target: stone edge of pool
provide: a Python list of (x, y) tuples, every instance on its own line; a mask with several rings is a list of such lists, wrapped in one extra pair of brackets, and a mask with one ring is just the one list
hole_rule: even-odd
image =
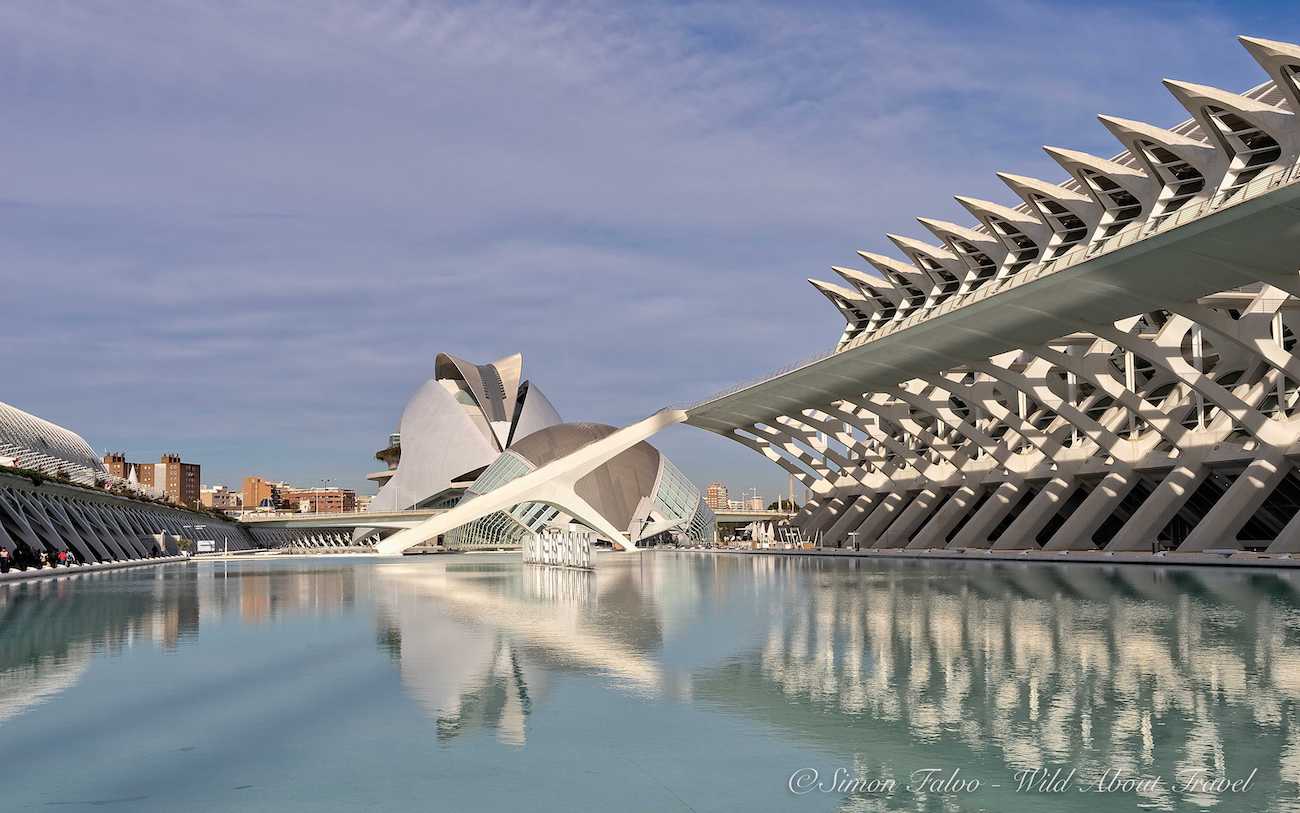
[(1236, 552), (1232, 556), (1209, 553), (1157, 554), (1137, 552), (1093, 552), (991, 551), (936, 551), (813, 549), (809, 550), (789, 549), (731, 549), (725, 548), (703, 549), (683, 548), (686, 552), (746, 555), (801, 556), (836, 558), (898, 559), (926, 559), (983, 562), (995, 561), (1010, 562), (1117, 564), (1127, 565), (1244, 567), (1285, 569), (1300, 568), (1300, 559)]

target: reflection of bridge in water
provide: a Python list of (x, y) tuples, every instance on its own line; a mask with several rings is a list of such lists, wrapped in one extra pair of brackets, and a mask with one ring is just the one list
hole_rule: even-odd
[[(631, 571), (605, 573), (603, 584), (593, 572), (554, 568), (516, 567), (513, 562), (452, 564), (436, 572), (425, 566), (382, 566), (377, 572), (382, 638), (393, 643), (389, 650), (400, 665), (403, 687), (436, 723), (439, 739), (451, 739), (473, 729), (493, 730), (506, 744), (523, 745), (526, 740), (526, 720), (536, 703), (543, 701), (556, 674), (597, 671), (631, 692), (654, 694), (663, 690), (664, 680), (660, 667), (648, 656), (663, 645), (658, 618), (651, 600), (638, 589)], [(595, 618), (597, 606), (639, 619), (636, 624), (615, 626), (599, 624)]]

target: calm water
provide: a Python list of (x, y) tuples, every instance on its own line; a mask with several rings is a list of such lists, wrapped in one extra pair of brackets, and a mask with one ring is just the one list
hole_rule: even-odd
[[(598, 575), (525, 568), (508, 555), (426, 557), (413, 560), (327, 559), (165, 566), (0, 588), (0, 809), (9, 810), (533, 811), (1119, 811), (1140, 810), (1300, 811), (1300, 582), (1289, 573), (932, 562), (860, 562), (657, 553), (602, 560)], [(1017, 788), (1017, 772), (1040, 767), (1077, 771), (1060, 792)], [(1196, 769), (1207, 779), (1253, 777), (1243, 793), (1184, 786)], [(929, 769), (935, 785), (958, 769), (958, 783), (918, 788), (916, 772)], [(835, 771), (862, 781), (858, 789), (832, 787)], [(1122, 780), (1112, 792), (1095, 792), (1106, 771)]]

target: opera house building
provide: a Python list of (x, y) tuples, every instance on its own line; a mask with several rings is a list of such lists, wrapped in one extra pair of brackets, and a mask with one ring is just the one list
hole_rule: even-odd
[[(433, 376), (418, 389), (403, 409), (398, 430), (376, 457), (390, 467), (369, 477), (382, 485), (367, 509), (372, 512), (451, 508), (471, 500), (614, 433), (614, 427), (589, 423), (565, 423), (538, 386), (523, 377), (523, 359), (519, 353), (488, 364), (475, 364), (448, 354), (437, 354)], [(575, 486), (576, 493), (611, 527), (635, 543), (650, 545), (660, 541), (701, 542), (713, 540), (715, 520), (697, 488), (658, 450), (643, 440), (584, 476)], [(441, 545), (451, 549), (499, 548), (519, 546), (524, 536), (548, 527), (565, 527), (575, 519), (556, 505), (527, 501), (453, 529), (441, 536)], [(355, 533), (361, 538), (374, 531), (363, 527)]]

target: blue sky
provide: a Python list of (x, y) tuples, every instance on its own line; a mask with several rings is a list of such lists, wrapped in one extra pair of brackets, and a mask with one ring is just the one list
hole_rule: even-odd
[[(1158, 81), (1167, 76), (1241, 90), (1263, 80), (1235, 34), (1300, 41), (1300, 20), (1281, 3), (769, 3), (427, 2), (420, 0), (66, 2), (11, 0), (0, 6), (0, 342), (0, 399), (80, 431), (97, 449), (120, 448), (143, 460), (172, 449), (204, 465), (204, 482), (237, 482), (244, 474), (360, 486), (407, 397), (429, 374), (440, 350), (483, 361), (522, 350), (526, 371), (568, 419), (624, 423), (832, 346), (839, 316), (803, 279), (831, 277), (830, 264), (854, 264), (856, 249), (890, 251), (886, 231), (924, 237), (914, 215), (966, 221), (952, 194), (1012, 202), (994, 171), (1062, 178), (1040, 144), (1113, 154), (1118, 148), (1094, 118), (1099, 111), (1169, 125), (1186, 117)], [(786, 481), (781, 471), (739, 445), (689, 428), (674, 428), (655, 441), (689, 476), (772, 492)]]

